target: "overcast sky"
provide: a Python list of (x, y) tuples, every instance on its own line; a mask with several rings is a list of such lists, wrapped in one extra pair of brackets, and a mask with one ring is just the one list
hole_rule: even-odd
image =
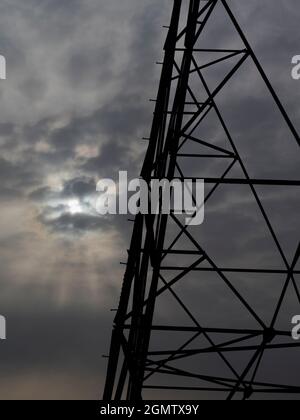
[[(120, 261), (125, 261), (132, 226), (123, 217), (101, 218), (93, 211), (96, 180), (102, 177), (116, 177), (119, 170), (128, 170), (132, 176), (139, 176), (146, 145), (140, 138), (149, 135), (153, 106), (147, 99), (156, 97), (160, 68), (154, 63), (161, 60), (163, 44), (171, 10), (172, 0), (2, 0), (0, 7), (0, 53), (7, 59), (7, 80), (0, 82), (0, 187), (1, 207), (0, 230), (0, 313), (7, 317), (7, 342), (0, 342), (0, 398), (82, 398), (95, 399), (101, 397), (106, 363), (100, 356), (108, 352), (112, 319), (111, 309), (117, 306), (123, 271)], [(225, 117), (230, 121), (242, 154), (249, 160), (248, 168), (252, 175), (299, 179), (299, 149), (284, 125), (279, 125), (277, 113), (265, 106), (265, 89), (256, 80), (255, 68), (245, 68), (244, 78), (232, 86), (232, 103), (227, 107), (229, 95), (220, 98)], [(300, 83), (291, 79), (291, 57), (300, 53), (299, 38), (300, 9), (298, 0), (230, 0), (233, 10), (295, 125), (300, 130), (299, 92)], [(221, 203), (213, 203), (212, 211), (220, 225), (208, 218), (203, 231), (206, 245), (220, 263), (233, 263), (235, 258), (251, 265), (263, 260), (273, 262), (266, 237), (253, 234), (248, 242), (235, 235), (224, 253), (223, 228), (230, 223), (231, 205), (234, 200), (241, 206), (251, 206), (244, 191), (224, 192)], [(279, 195), (270, 191), (266, 199), (289, 260), (294, 256), (299, 238), (299, 201), (293, 192), (281, 191)], [(233, 40), (220, 16), (216, 21), (221, 24), (209, 38), (220, 46)], [(241, 232), (245, 224), (259, 221), (243, 219), (243, 210), (235, 210), (237, 231)], [(242, 248), (243, 257), (236, 254)], [(264, 141), (254, 143), (258, 137)]]

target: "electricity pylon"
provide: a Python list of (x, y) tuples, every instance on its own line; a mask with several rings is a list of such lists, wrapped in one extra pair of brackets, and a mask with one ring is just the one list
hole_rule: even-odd
[[(284, 191), (293, 191), (294, 198), (299, 193), (300, 179), (253, 176), (248, 169), (247, 156), (241, 154), (239, 148), (243, 134), (235, 138), (223, 114), (223, 108), (228, 113), (235, 93), (240, 90), (239, 97), (243, 96), (243, 85), (233, 88), (231, 84), (243, 70), (246, 63), (250, 61), (266, 91), (277, 111), (276, 124), (279, 117), (289, 134), (288, 142), (293, 143), (294, 155), (299, 153), (299, 136), (246, 38), (226, 0), (188, 0), (175, 0), (165, 47), (165, 52), (149, 144), (140, 177), (150, 185), (152, 179), (204, 179), (208, 191), (205, 198), (205, 210), (208, 220), (212, 204), (212, 213), (219, 211), (215, 199), (225, 200), (229, 193), (231, 219), (244, 215), (232, 211), (236, 202), (251, 213), (250, 196), (266, 231), (257, 240), (257, 255), (251, 262), (250, 240), (231, 251), (231, 237), (241, 228), (239, 223), (228, 226), (227, 237), (218, 237), (227, 222), (218, 221), (204, 231), (207, 221), (200, 227), (186, 226), (177, 213), (136, 216), (119, 305), (114, 322), (105, 389), (103, 399), (136, 401), (157, 395), (159, 399), (188, 399), (225, 398), (229, 399), (270, 398), (289, 395), (300, 397), (300, 380), (293, 373), (300, 356), (300, 344), (291, 337), (291, 328), (280, 329), (282, 318), (290, 323), (292, 314), (300, 313), (299, 273), (298, 264), (300, 249), (298, 240), (294, 245), (292, 262), (288, 258), (265, 204), (262, 191), (267, 191), (278, 199)], [(271, 259), (260, 257), (259, 245), (268, 236), (276, 251), (275, 265), (270, 267)], [(264, 144), (265, 138), (254, 138), (245, 132), (248, 156), (252, 146)], [(229, 48), (225, 43), (230, 38), (221, 31), (230, 28), (241, 46)], [(220, 17), (226, 18), (226, 26), (217, 28), (218, 32), (209, 39), (209, 34)], [(205, 245), (205, 239), (212, 240), (217, 238), (218, 254), (215, 258), (211, 247)], [(251, 239), (256, 236), (255, 226), (249, 226)], [(258, 115), (260, 128), (265, 115)], [(279, 367), (278, 358), (286, 363)], [(177, 307), (172, 310), (171, 298)], [(186, 24), (180, 28), (186, 14)], [(216, 127), (222, 131), (222, 135), (216, 133)], [(252, 83), (246, 74), (246, 83)], [(274, 152), (270, 147), (269, 153), (272, 157)], [(189, 169), (194, 175), (186, 174)]]

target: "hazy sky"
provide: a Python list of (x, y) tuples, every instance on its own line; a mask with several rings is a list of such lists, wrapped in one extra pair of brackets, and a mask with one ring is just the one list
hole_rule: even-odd
[[(0, 53), (7, 58), (7, 81), (0, 81), (0, 187), (1, 207), (0, 230), (0, 313), (7, 318), (7, 342), (0, 342), (0, 398), (101, 398), (106, 362), (100, 356), (108, 352), (112, 319), (111, 309), (117, 306), (123, 270), (118, 262), (125, 261), (130, 236), (131, 224), (121, 217), (101, 218), (93, 211), (95, 184), (100, 177), (115, 177), (119, 170), (126, 170), (138, 177), (145, 151), (145, 143), (139, 139), (149, 134), (153, 108), (148, 99), (156, 96), (160, 69), (154, 62), (160, 61), (166, 32), (161, 25), (168, 25), (172, 1), (165, 0), (2, 0), (0, 7)], [(299, 95), (300, 83), (291, 79), (291, 57), (300, 53), (299, 38), (300, 7), (297, 0), (230, 0), (232, 7), (261, 62), (299, 131), (300, 127)], [(267, 178), (276, 173), (280, 176), (299, 179), (299, 150), (283, 127), (278, 125), (278, 115), (264, 108), (264, 88), (258, 84), (252, 85), (256, 73), (250, 66), (241, 86), (238, 81), (232, 88), (235, 94), (229, 107), (224, 106), (224, 115), (230, 121), (244, 155), (254, 162), (248, 169)], [(285, 214), (285, 230), (278, 228), (289, 259), (294, 255), (299, 235), (299, 198), (285, 190), (278, 195), (270, 194), (266, 205), (276, 206), (284, 193), (290, 199), (276, 209), (275, 216)], [(254, 235), (247, 244), (238, 238), (232, 238), (229, 258), (244, 246), (248, 262), (260, 260), (269, 243)], [(222, 247), (222, 227), (230, 223), (223, 218), (219, 226), (215, 223), (204, 225), (207, 245), (217, 257), (227, 258)], [(221, 45), (231, 39), (224, 22), (217, 28), (211, 39)], [(221, 208), (216, 204), (212, 211), (224, 216), (229, 213), (232, 200), (225, 191)], [(250, 205), (243, 193), (238, 191), (235, 197), (243, 206)], [(238, 210), (237, 215), (238, 231), (242, 230), (245, 222)], [(225, 95), (219, 102), (225, 106), (229, 96)], [(258, 134), (265, 142), (253, 144)], [(272, 255), (264, 254), (269, 262)]]

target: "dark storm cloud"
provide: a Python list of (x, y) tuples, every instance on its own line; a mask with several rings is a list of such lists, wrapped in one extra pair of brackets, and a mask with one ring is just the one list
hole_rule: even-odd
[[(41, 204), (41, 208), (38, 220), (52, 232), (71, 233), (81, 233), (96, 229), (100, 229), (104, 223), (88, 201), (91, 197), (95, 196), (96, 188), (96, 181), (92, 178), (84, 176), (65, 181), (60, 191), (53, 190), (47, 186), (41, 187), (35, 190), (29, 194), (29, 198)], [(75, 204), (85, 209), (82, 213), (72, 214), (72, 200), (76, 200)]]
[(13, 123), (3, 123), (1, 124), (0, 125), (0, 134), (1, 138), (9, 136), (14, 132), (14, 128), (15, 128)]
[(126, 154), (129, 152), (125, 145), (112, 142), (113, 143), (108, 143), (103, 146), (101, 151), (99, 155), (95, 157), (88, 159), (82, 166), (83, 171), (92, 172), (103, 176), (107, 173), (108, 169), (113, 176), (116, 172), (120, 170), (126, 161)]
[(41, 187), (31, 192), (30, 197), (31, 199), (36, 200), (38, 201), (47, 199), (52, 196), (52, 197), (55, 196), (52, 191), (48, 186), (44, 186), (46, 187)]
[(14, 188), (18, 189), (18, 192), (21, 196), (23, 193), (22, 189), (29, 186), (34, 184), (37, 180), (37, 175), (34, 170), (35, 169), (26, 166), (22, 167), (23, 166), (3, 158), (0, 158), (0, 176), (2, 180), (0, 190), (9, 191), (9, 190), (14, 191)]
[(94, 179), (92, 178), (81, 176), (83, 177), (77, 177), (73, 179), (64, 182), (62, 189), (59, 191), (55, 191), (51, 190), (48, 186), (41, 187), (30, 193), (30, 197), (35, 200), (42, 201), (54, 199), (58, 200), (61, 198), (68, 198), (72, 197), (83, 198), (90, 194), (95, 193), (96, 189), (96, 184)]
[(118, 140), (123, 142), (123, 147), (126, 147), (126, 140), (133, 141), (140, 127), (144, 127), (149, 118), (146, 113), (147, 109), (142, 103), (141, 98), (136, 95), (126, 95), (122, 94), (114, 98), (114, 100), (108, 103), (102, 108), (98, 109), (92, 114), (85, 117), (73, 117), (65, 127), (56, 129), (49, 133), (49, 142), (57, 149), (59, 154), (65, 149), (71, 153), (75, 146), (80, 143), (87, 143), (94, 142), (98, 138), (101, 144), (101, 135), (113, 142)]
[(64, 213), (68, 208), (61, 206), (59, 208), (55, 208), (46, 209), (46, 213), (53, 212), (60, 211), (63, 213), (57, 217), (53, 219), (45, 219), (44, 215), (41, 216), (40, 221), (47, 226), (51, 228), (51, 230), (55, 232), (68, 233), (68, 232), (73, 233), (81, 232), (86, 232), (90, 230), (101, 229), (103, 224), (99, 216), (88, 215), (84, 214), (74, 214)]
[[(3, 154), (0, 163), (1, 186), (0, 193), (3, 202), (1, 247), (2, 287), (0, 313), (6, 313), (9, 324), (9, 339), (0, 349), (1, 370), (5, 373), (0, 383), (1, 395), (35, 397), (99, 397), (106, 367), (99, 357), (108, 349), (111, 321), (107, 309), (117, 304), (122, 275), (119, 271), (119, 258), (126, 259), (126, 246), (131, 226), (126, 217), (100, 218), (91, 213), (71, 213), (68, 200), (76, 199), (82, 204), (95, 190), (96, 176), (115, 178), (119, 169), (129, 170), (131, 176), (138, 176), (144, 154), (137, 141), (139, 137), (148, 136), (153, 109), (147, 98), (155, 98), (160, 68), (155, 68), (154, 62), (161, 59), (164, 34), (161, 25), (168, 23), (171, 4), (167, 1), (110, 0), (106, 1), (14, 0), (1, 3), (0, 46), (9, 63), (9, 79), (1, 87), (0, 137)], [(240, 152), (252, 174), (270, 176), (270, 168), (285, 172), (286, 176), (297, 177), (299, 166), (294, 146), (286, 147), (284, 155), (280, 154), (282, 137), (287, 136), (286, 131), (268, 103), (262, 99), (262, 92), (252, 68), (245, 77), (251, 92), (237, 83), (230, 93), (231, 105), (227, 105), (229, 95), (219, 100)], [(290, 58), (298, 52), (299, 5), (295, 0), (279, 1), (276, 8), (272, 1), (232, 1), (232, 5), (249, 39), (297, 124), (299, 115), (298, 98), (294, 90), (299, 87), (290, 78)], [(218, 262), (232, 262), (237, 258), (241, 264), (274, 262), (274, 255), (269, 252), (269, 235), (257, 209), (252, 217), (242, 209), (255, 206), (244, 189), (233, 195), (222, 189), (218, 196), (222, 204), (213, 201), (201, 234), (202, 244)], [(287, 250), (291, 256), (298, 236), (298, 199), (281, 190), (280, 195), (261, 192)], [(230, 299), (218, 283), (210, 288), (205, 281), (202, 290), (203, 305), (200, 310), (196, 285), (192, 284), (187, 300), (193, 308), (207, 315), (213, 289), (231, 317)], [(231, 40), (226, 23), (222, 22), (208, 46)], [(177, 315), (177, 307), (162, 305), (158, 316)], [(10, 201), (23, 198), (25, 192), (28, 202), (15, 214), (17, 203), (10, 207)], [(222, 141), (214, 120), (208, 132), (212, 137)], [(278, 211), (278, 202), (283, 194), (289, 204)], [(97, 284), (96, 303), (90, 301), (89, 288), (93, 291)], [(282, 214), (289, 214), (286, 226), (282, 226)], [(261, 306), (272, 298), (264, 292)], [(52, 382), (48, 389), (43, 385), (50, 375)], [(203, 168), (214, 170), (217, 166), (203, 164)], [(236, 281), (248, 285), (243, 277)], [(253, 144), (258, 135), (263, 141)], [(98, 233), (96, 239), (89, 237), (94, 232)], [(224, 251), (224, 237), (229, 238)], [(107, 300), (99, 304), (102, 295)], [(200, 280), (193, 275), (191, 282)], [(30, 385), (22, 387), (22, 380)]]
[(94, 193), (96, 189), (96, 185), (94, 180), (93, 179), (85, 178), (76, 178), (64, 184), (64, 194), (70, 194), (71, 196), (74, 195), (79, 197), (83, 197), (89, 194)]

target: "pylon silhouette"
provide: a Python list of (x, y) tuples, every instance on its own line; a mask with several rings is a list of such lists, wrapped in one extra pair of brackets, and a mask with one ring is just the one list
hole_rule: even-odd
[[(199, 227), (185, 226), (182, 218), (174, 212), (166, 214), (136, 216), (118, 310), (114, 321), (106, 382), (103, 399), (139, 401), (157, 393), (159, 399), (202, 399), (223, 397), (229, 399), (270, 398), (289, 395), (298, 398), (300, 394), (300, 384), (292, 363), (300, 357), (300, 345), (291, 338), (290, 315), (300, 313), (300, 295), (296, 277), (300, 272), (297, 268), (300, 250), (299, 242), (293, 245), (293, 259), (290, 263), (277, 231), (266, 207), (262, 191), (270, 190), (277, 195), (287, 190), (297, 194), (300, 180), (283, 177), (254, 177), (247, 168), (247, 158), (240, 154), (241, 135), (237, 140), (229, 128), (223, 113), (224, 105), (227, 114), (233, 99), (233, 90), (243, 96), (243, 85), (233, 88), (231, 84), (243, 70), (246, 62), (251, 61), (290, 136), (288, 140), (299, 154), (299, 136), (246, 38), (226, 0), (190, 0), (185, 11), (183, 0), (175, 0), (165, 47), (165, 53), (149, 144), (140, 176), (149, 184), (152, 179), (204, 179), (207, 190), (205, 205), (208, 221)], [(244, 215), (233, 211), (235, 203), (251, 213), (252, 205), (258, 213), (265, 232), (260, 238), (269, 240), (264, 249), (275, 248), (275, 266), (270, 266), (269, 254), (260, 258), (259, 247), (255, 254), (250, 241), (232, 250), (230, 240), (245, 224), (235, 221)], [(227, 237), (219, 237), (228, 219), (210, 223), (210, 211), (218, 213), (217, 199), (224, 203), (226, 197), (230, 199), (229, 217), (233, 219), (233, 225), (228, 227)], [(210, 35), (215, 27), (214, 18), (218, 23), (221, 17), (226, 23), (224, 30), (232, 30), (241, 47), (228, 48), (226, 44), (227, 34), (220, 32)], [(205, 238), (217, 242), (218, 251), (214, 254), (210, 245), (204, 245)], [(248, 150), (265, 139), (251, 137), (247, 144)], [(180, 23), (186, 13), (186, 26), (180, 30)], [(283, 316), (287, 329), (280, 328)], [(256, 229), (255, 223), (250, 229), (250, 236)], [(242, 262), (251, 264), (251, 268), (243, 266)], [(254, 253), (256, 257), (250, 262), (250, 255)], [(281, 367), (278, 363), (278, 358), (284, 363)], [(269, 148), (271, 160), (273, 151)]]

